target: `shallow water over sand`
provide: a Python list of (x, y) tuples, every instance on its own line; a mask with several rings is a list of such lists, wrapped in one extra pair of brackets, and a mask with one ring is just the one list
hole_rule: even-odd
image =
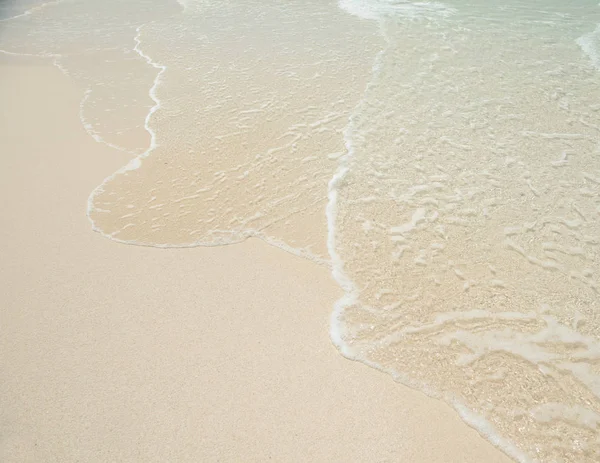
[(395, 16), (380, 19), (388, 47), (379, 55), (375, 75), (345, 134), (350, 152), (345, 164), (346, 172), (335, 185), (337, 210), (334, 238), (350, 297), (339, 307), (334, 322), (342, 349), (352, 357), (368, 361), (410, 383), (423, 387), (456, 402), (468, 419), (483, 429), (483, 418), (526, 455), (545, 461), (595, 461), (599, 458), (600, 330), (599, 278), (600, 262), (600, 152), (598, 148), (600, 87), (598, 71), (576, 43), (578, 38), (595, 28), (596, 11), (531, 4), (529, 8), (507, 5), (500, 11), (477, 5), (459, 5), (453, 10), (429, 11), (429, 19), (407, 22)]
[(80, 115), (91, 136), (124, 150), (131, 162), (92, 193), (88, 213), (96, 229), (114, 240), (153, 246), (225, 245), (253, 236), (331, 267), (347, 295), (335, 306), (331, 337), (345, 355), (391, 373), (395, 378), (450, 401), (467, 421), (518, 460), (591, 462), (600, 459), (600, 148), (599, 7), (593, 2), (506, 2), (492, 7), (484, 1), (435, 3), (343, 0), (339, 2), (305, 1), (161, 1), (101, 2), (66, 0), (11, 11), (22, 16), (0, 22), (0, 48), (10, 52), (47, 55), (85, 88)]

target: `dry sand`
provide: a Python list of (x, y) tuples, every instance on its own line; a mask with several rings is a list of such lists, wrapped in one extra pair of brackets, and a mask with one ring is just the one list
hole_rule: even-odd
[(141, 461), (302, 461), (505, 462), (510, 460), (462, 422), (449, 406), (398, 384), (384, 374), (343, 358), (328, 339), (328, 318), (333, 301), (341, 294), (326, 269), (255, 240), (229, 247), (168, 250), (116, 244), (91, 231), (85, 212), (87, 196), (102, 179), (127, 161), (127, 155), (91, 140), (79, 122), (78, 111), (82, 92), (55, 67), (26, 59), (0, 55), (0, 172), (2, 241), (0, 339), (0, 462)]

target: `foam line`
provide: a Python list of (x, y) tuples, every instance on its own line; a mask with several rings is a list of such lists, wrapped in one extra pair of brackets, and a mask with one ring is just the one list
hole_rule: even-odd
[(155, 103), (146, 116), (144, 123), (145, 130), (149, 133), (151, 139), (149, 148), (143, 153), (137, 156), (124, 166), (109, 176), (97, 187), (92, 192), (88, 198), (87, 205), (87, 216), (92, 225), (92, 229), (100, 233), (107, 238), (114, 239), (112, 236), (104, 233), (97, 227), (91, 216), (94, 209), (93, 202), (96, 196), (104, 191), (104, 186), (118, 175), (128, 171), (137, 169), (141, 166), (142, 160), (148, 156), (157, 147), (156, 134), (151, 128), (150, 123), (153, 114), (161, 107), (161, 103), (157, 95), (157, 89), (160, 84), (162, 75), (166, 71), (167, 67), (153, 61), (151, 57), (145, 54), (140, 48), (141, 42), (140, 35), (145, 24), (136, 27), (136, 36), (133, 38), (136, 44), (133, 50), (154, 68), (159, 70), (156, 75), (152, 85), (149, 91), (149, 96)]
[(340, 319), (344, 309), (358, 302), (358, 290), (355, 284), (345, 273), (343, 260), (336, 250), (336, 223), (339, 188), (349, 170), (349, 162), (354, 155), (354, 150), (352, 138), (352, 134), (355, 128), (354, 119), (354, 114), (358, 114), (366, 103), (366, 96), (378, 77), (381, 67), (381, 60), (390, 44), (386, 39), (386, 46), (376, 55), (372, 69), (372, 77), (365, 90), (364, 95), (355, 108), (343, 133), (346, 150), (346, 154), (339, 158), (338, 167), (328, 184), (328, 202), (326, 208), (327, 232), (327, 248), (331, 259), (332, 275), (334, 279), (344, 291), (344, 295), (335, 303), (330, 322), (330, 337), (333, 343), (344, 356), (353, 360), (359, 360), (348, 345), (344, 341), (345, 332)]

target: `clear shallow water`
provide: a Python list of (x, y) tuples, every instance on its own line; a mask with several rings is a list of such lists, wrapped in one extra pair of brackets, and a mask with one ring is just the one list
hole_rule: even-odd
[(101, 2), (63, 0), (0, 24), (0, 47), (10, 52), (48, 55), (87, 90), (82, 101), (81, 119), (93, 137), (139, 157), (97, 189), (90, 198), (89, 213), (96, 229), (115, 240), (155, 246), (219, 245), (255, 236), (329, 266), (346, 293), (332, 316), (332, 338), (344, 354), (392, 374), (395, 378), (451, 402), (468, 422), (515, 458), (524, 461), (600, 461), (600, 268), (600, 135), (599, 6), (592, 1), (561, 2), (539, 1), (417, 3), (379, 0), (303, 1), (161, 1)]
[[(578, 44), (596, 28), (598, 17), (596, 4), (504, 3), (501, 9), (483, 4), (449, 4), (448, 8), (421, 6), (419, 21), (394, 11), (405, 4), (384, 8), (379, 20), (386, 43), (365, 96), (353, 114), (346, 135), (349, 152), (339, 179), (334, 184), (336, 209), (330, 238), (338, 258), (339, 277), (349, 295), (338, 307), (333, 320), (334, 333), (342, 351), (456, 403), (468, 421), (516, 445), (511, 454), (548, 461), (599, 461), (600, 332), (599, 313), (600, 220), (599, 74), (593, 66), (594, 50), (585, 55)], [(364, 14), (346, 1), (348, 11)]]

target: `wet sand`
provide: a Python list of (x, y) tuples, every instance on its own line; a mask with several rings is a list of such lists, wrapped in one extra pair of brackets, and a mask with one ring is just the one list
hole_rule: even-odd
[(339, 355), (328, 338), (328, 321), (333, 303), (340, 294), (327, 269), (254, 239), (238, 245), (214, 248), (162, 249), (115, 244), (92, 231), (85, 214), (87, 196), (100, 181), (128, 161), (127, 155), (95, 142), (83, 129), (77, 113), (83, 92), (55, 68), (37, 61), (2, 55), (0, 61), (0, 128), (2, 223), (0, 375), (0, 460), (4, 462), (135, 461), (316, 461), (503, 462), (511, 461), (466, 425), (448, 405), (393, 382), (390, 377)]

